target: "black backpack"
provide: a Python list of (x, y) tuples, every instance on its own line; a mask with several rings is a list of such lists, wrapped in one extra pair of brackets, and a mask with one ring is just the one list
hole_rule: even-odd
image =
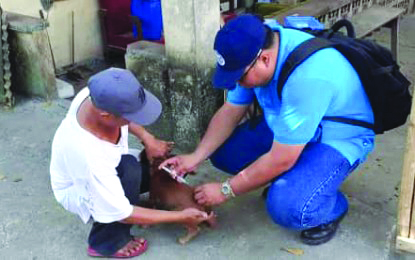
[[(280, 72), (277, 85), (278, 95), (281, 101), (282, 89), (289, 76), (295, 69), (298, 66), (312, 54), (324, 48), (332, 47), (338, 50), (351, 64), (355, 69), (359, 76), (370, 102), (374, 115), (374, 124), (349, 118), (341, 117), (323, 117), (323, 120), (335, 121), (360, 126), (374, 130), (375, 134), (380, 134), (388, 130), (395, 128), (404, 124), (411, 109), (412, 98), (409, 92), (410, 83), (404, 75), (399, 71), (399, 67), (389, 50), (370, 40), (356, 39), (353, 26), (350, 21), (343, 19), (334, 24), (331, 29), (323, 30), (318, 30), (300, 29), (315, 36), (316, 37), (306, 41), (295, 48), (287, 58)], [(347, 36), (339, 32), (341, 27), (346, 27), (347, 31)]]

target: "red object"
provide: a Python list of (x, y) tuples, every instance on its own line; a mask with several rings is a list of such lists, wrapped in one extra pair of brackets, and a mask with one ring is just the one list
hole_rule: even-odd
[(231, 11), (226, 12), (222, 13), (225, 24), (226, 23), (230, 20), (236, 17), (237, 17), (236, 13)]
[[(141, 33), (141, 27), (140, 20), (136, 17), (131, 16), (130, 7), (130, 0), (99, 0), (100, 8), (101, 29), (103, 36), (105, 51), (115, 50), (124, 51), (126, 50), (128, 44), (141, 40), (142, 40)], [(138, 32), (138, 36), (136, 39), (133, 35), (133, 23), (137, 24)], [(154, 42), (164, 43), (164, 39)]]

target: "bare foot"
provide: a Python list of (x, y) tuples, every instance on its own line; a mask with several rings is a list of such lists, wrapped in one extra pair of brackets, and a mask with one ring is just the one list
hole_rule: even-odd
[(125, 257), (131, 257), (136, 256), (144, 252), (147, 248), (147, 241), (143, 238), (133, 237), (133, 239), (122, 248), (115, 253), (115, 255)]

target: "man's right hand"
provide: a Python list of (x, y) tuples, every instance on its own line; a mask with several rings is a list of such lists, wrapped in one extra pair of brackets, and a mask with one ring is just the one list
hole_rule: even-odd
[(179, 155), (168, 159), (161, 163), (159, 167), (160, 170), (164, 166), (170, 169), (180, 176), (182, 176), (188, 172), (195, 171), (201, 162), (201, 160), (193, 153), (191, 154)]
[(203, 211), (199, 210), (195, 208), (188, 208), (181, 211), (181, 212), (183, 215), (183, 220), (179, 222), (183, 223), (181, 224), (193, 225), (197, 225), (202, 222), (208, 220), (213, 217), (214, 217), (214, 215), (213, 211), (209, 214)]

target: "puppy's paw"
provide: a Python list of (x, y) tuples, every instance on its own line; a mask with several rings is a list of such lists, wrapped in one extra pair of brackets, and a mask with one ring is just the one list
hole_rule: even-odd
[(200, 228), (199, 227), (193, 228), (195, 227), (189, 228), (188, 226), (187, 231), (187, 233), (183, 236), (178, 238), (177, 240), (179, 244), (184, 245), (186, 244), (196, 236), (199, 234), (200, 230)]
[(207, 220), (206, 221), (208, 224), (210, 228), (216, 228), (217, 226), (217, 215), (212, 211), (211, 211)]

